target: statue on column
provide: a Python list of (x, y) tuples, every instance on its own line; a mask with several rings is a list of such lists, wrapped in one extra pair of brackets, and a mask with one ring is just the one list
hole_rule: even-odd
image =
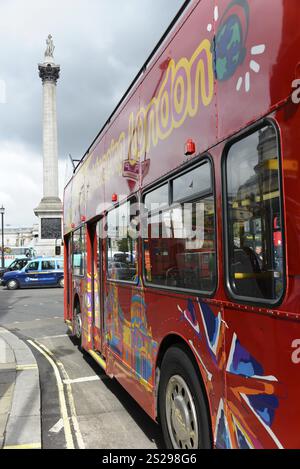
[(53, 43), (53, 40), (51, 35), (49, 34), (47, 39), (46, 40), (47, 47), (45, 53), (45, 57), (53, 57), (53, 54), (55, 47)]

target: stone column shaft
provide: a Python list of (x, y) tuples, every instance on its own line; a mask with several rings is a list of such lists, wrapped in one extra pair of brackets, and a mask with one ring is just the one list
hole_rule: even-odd
[(57, 136), (57, 126), (56, 103), (56, 83), (52, 80), (46, 80), (43, 83), (43, 198), (58, 198), (59, 194), (58, 185), (58, 159)]

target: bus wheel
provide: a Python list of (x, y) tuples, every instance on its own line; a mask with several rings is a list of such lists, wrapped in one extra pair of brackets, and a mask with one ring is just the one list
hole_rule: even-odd
[(75, 323), (75, 335), (79, 342), (80, 340), (81, 342), (82, 328), (82, 320), (81, 315), (80, 308), (78, 304), (77, 303), (74, 309)]
[(199, 380), (197, 377), (197, 372), (191, 360), (183, 347), (177, 345), (171, 347), (166, 353), (163, 359), (161, 367), (161, 376), (159, 388), (159, 415), (166, 447), (169, 449), (204, 449), (211, 448), (211, 444), (208, 415), (205, 401)]
[(16, 290), (19, 286), (18, 282), (16, 280), (12, 279), (7, 282), (7, 289), (10, 290)]

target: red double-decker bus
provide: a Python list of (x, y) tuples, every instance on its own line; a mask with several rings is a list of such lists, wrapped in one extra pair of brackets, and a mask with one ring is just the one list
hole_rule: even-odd
[(65, 320), (82, 345), (111, 377), (115, 377), (153, 419), (161, 423), (166, 447), (189, 449), (216, 447), (221, 448), (299, 448), (300, 391), (300, 206), (299, 185), (300, 112), (299, 107), (300, 45), (298, 0), (196, 0), (186, 2), (160, 42), (77, 166), (64, 194)]

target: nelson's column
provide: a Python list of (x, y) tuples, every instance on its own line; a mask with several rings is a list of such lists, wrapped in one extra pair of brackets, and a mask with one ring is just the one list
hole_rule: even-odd
[(46, 41), (47, 47), (44, 56), (44, 62), (38, 66), (39, 71), (39, 75), (42, 80), (43, 88), (43, 196), (38, 207), (34, 209), (34, 213), (39, 219), (39, 239), (36, 248), (38, 255), (55, 255), (55, 245), (60, 246), (62, 239), (62, 204), (59, 198), (58, 185), (58, 159), (57, 136), (56, 94), (56, 84), (59, 77), (60, 70), (60, 66), (55, 64), (53, 54), (55, 48), (53, 42), (52, 37), (50, 34)]

